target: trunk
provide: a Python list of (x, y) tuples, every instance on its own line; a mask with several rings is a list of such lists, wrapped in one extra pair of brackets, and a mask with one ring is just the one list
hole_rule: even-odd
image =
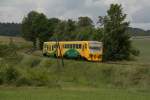
[(36, 49), (36, 40), (34, 40), (33, 43), (33, 49), (37, 50)]

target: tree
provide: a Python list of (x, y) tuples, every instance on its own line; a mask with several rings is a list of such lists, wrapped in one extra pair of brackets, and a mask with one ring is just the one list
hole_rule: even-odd
[(77, 25), (76, 27), (76, 22), (70, 19), (66, 20), (63, 20), (57, 24), (55, 31), (56, 35), (55, 33), (52, 38), (53, 40), (57, 38), (59, 40), (67, 40), (65, 41), (70, 40), (75, 40), (75, 32)]
[(23, 37), (28, 40), (33, 42), (33, 47), (36, 48), (37, 40), (41, 41), (40, 42), (39, 46), (42, 47), (42, 43), (47, 40), (48, 40), (49, 36), (48, 27), (48, 20), (44, 14), (36, 12), (37, 11), (32, 11), (27, 15), (28, 16), (24, 18), (22, 22), (22, 29)]
[(129, 26), (129, 22), (126, 22), (125, 20), (127, 15), (123, 13), (123, 10), (121, 5), (115, 4), (111, 4), (110, 8), (107, 12), (107, 16), (105, 16), (103, 20), (104, 26), (104, 35), (103, 39), (104, 47), (104, 59), (107, 60), (125, 60), (129, 59), (132, 54), (135, 54), (133, 53), (134, 49), (132, 47), (130, 37), (131, 39), (130, 34), (127, 33), (127, 30)]
[(103, 28), (96, 28), (98, 29), (94, 29), (94, 33), (93, 34), (92, 39), (96, 41), (102, 41), (104, 33), (103, 35)]
[(40, 13), (36, 19), (35, 18), (35, 23), (36, 31), (38, 34), (37, 38), (39, 41), (39, 46), (41, 50), (43, 46), (43, 42), (44, 42), (48, 41), (51, 36), (52, 36), (48, 29), (49, 28), (48, 24), (48, 20), (46, 16), (45, 15), (41, 13), (41, 15)]
[(36, 42), (37, 34), (35, 29), (37, 28), (35, 27), (34, 26), (35, 19), (39, 14), (40, 13), (33, 11), (31, 11), (27, 16), (26, 18), (25, 16), (22, 22), (22, 29), (23, 37), (27, 40), (34, 42), (33, 43), (34, 48), (36, 48)]
[(76, 22), (71, 19), (68, 19), (67, 24), (67, 31), (69, 32), (77, 30), (76, 29)]
[(93, 27), (94, 25), (93, 26), (93, 21), (88, 17), (79, 17), (78, 20), (78, 26), (81, 27)]
[(49, 19), (48, 20), (48, 24), (49, 28), (48, 28), (50, 33), (53, 35), (54, 32), (55, 34), (56, 29), (58, 25), (58, 24), (62, 21), (57, 18), (51, 18)]
[(67, 41), (71, 40), (69, 41), (74, 40), (75, 40), (75, 37), (76, 33), (75, 32), (77, 27), (76, 22), (71, 19), (68, 19), (66, 22), (64, 32), (65, 30), (64, 35), (64, 40), (69, 40)]

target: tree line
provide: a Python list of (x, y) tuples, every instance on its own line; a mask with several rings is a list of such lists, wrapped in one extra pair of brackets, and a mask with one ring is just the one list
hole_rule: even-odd
[(39, 12), (33, 11), (29, 12), (27, 16), (23, 18), (22, 25), (22, 29), (23, 37), (28, 40), (33, 42), (33, 45), (35, 49), (38, 42), (40, 48), (42, 48), (43, 42), (52, 40), (54, 41), (58, 40), (60, 41), (64, 40), (67, 41), (78, 40), (82, 40), (102, 41), (104, 45), (104, 59), (109, 60), (121, 60), (128, 59), (133, 55), (137, 55), (138, 51), (133, 48), (130, 40), (131, 36), (128, 32), (129, 22), (126, 22), (126, 17), (127, 15), (123, 13), (123, 9), (121, 5), (117, 4), (111, 4), (110, 7), (107, 12), (107, 15), (103, 16), (99, 16), (98, 19), (99, 26), (97, 27), (96, 28), (91, 18), (87, 17), (88, 16), (83, 17), (79, 17), (77, 21), (75, 20), (70, 19), (66, 20), (61, 20), (57, 18), (52, 18), (48, 19), (47, 16), (42, 13), (37, 13)]
[(35, 11), (31, 11), (23, 20), (22, 24), (22, 28), (23, 36), (24, 38), (33, 42), (33, 46), (36, 47), (37, 42), (39, 41), (39, 44), (42, 49), (42, 46), (43, 42), (52, 40), (55, 41), (56, 41), (56, 39), (60, 41), (65, 40), (65, 41), (76, 40), (96, 40), (101, 41), (101, 37), (97, 38), (101, 33), (102, 35), (101, 28), (95, 28), (94, 24), (91, 18), (87, 17), (79, 17), (77, 21), (71, 19), (65, 20), (61, 20), (57, 18), (52, 18), (48, 19), (43, 13), (39, 13)]
[(0, 23), (0, 35), (9, 36), (20, 36), (21, 34), (21, 24), (19, 23)]

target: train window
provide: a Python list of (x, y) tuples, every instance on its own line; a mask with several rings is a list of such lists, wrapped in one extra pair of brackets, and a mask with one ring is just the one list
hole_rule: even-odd
[(75, 49), (76, 48), (76, 44), (73, 44), (73, 48)]
[(69, 44), (67, 44), (67, 48), (69, 48)]
[(66, 48), (66, 44), (64, 44), (64, 48)]
[(76, 44), (76, 49), (78, 49), (78, 44)]
[(64, 48), (66, 48), (66, 44), (64, 44)]
[(79, 44), (79, 49), (81, 49), (81, 44)]
[(68, 48), (68, 44), (66, 44), (66, 48)]
[(70, 46), (72, 45), (68, 44), (68, 48), (72, 47)]
[(66, 48), (68, 48), (68, 44), (66, 44)]
[(53, 51), (54, 50), (54, 46), (52, 44), (51, 48), (52, 46), (51, 50)]
[(72, 44), (69, 44), (69, 48), (72, 48)]

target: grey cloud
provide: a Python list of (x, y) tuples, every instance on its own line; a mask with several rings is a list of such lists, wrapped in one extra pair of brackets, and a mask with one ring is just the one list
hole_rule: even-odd
[(0, 21), (3, 22), (13, 22), (11, 21), (17, 22), (21, 22), (22, 18), (30, 11), (32, 10), (36, 10), (45, 13), (48, 17), (52, 17), (67, 18), (76, 18), (80, 16), (90, 16), (94, 21), (99, 15), (104, 16), (106, 13), (106, 11), (111, 3), (119, 3), (123, 5), (124, 11), (128, 14), (128, 18), (131, 22), (132, 23), (150, 23), (150, 15), (149, 11), (150, 7), (150, 1), (148, 0), (38, 0), (38, 3), (37, 0), (1, 0), (0, 3)]
[(132, 16), (134, 20), (134, 22), (139, 23), (150, 23), (150, 6), (148, 7), (143, 8)]

